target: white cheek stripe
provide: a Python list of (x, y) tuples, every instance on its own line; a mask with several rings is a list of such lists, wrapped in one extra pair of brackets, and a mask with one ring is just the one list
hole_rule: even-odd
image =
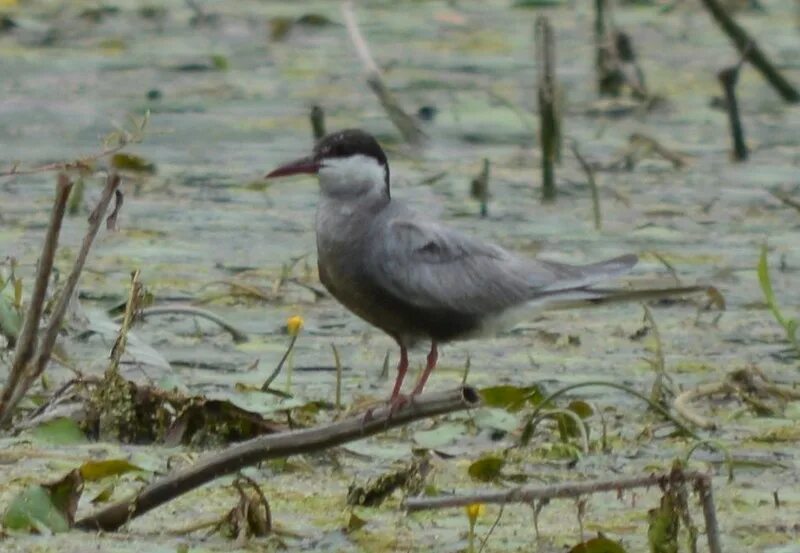
[(359, 154), (343, 158), (333, 158), (325, 160), (318, 174), (326, 181), (324, 185), (342, 191), (349, 187), (361, 188), (366, 184), (382, 189), (385, 185), (385, 168), (372, 157)]

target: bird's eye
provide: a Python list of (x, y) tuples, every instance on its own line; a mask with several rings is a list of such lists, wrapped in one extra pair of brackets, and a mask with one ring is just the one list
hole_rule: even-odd
[(441, 250), (440, 249), (438, 244), (432, 241), (431, 241), (427, 243), (420, 249), (421, 252), (430, 253), (437, 253)]

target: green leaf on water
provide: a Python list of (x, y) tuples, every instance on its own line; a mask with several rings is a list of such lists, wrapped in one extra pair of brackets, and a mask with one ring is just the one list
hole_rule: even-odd
[(67, 417), (61, 417), (46, 422), (33, 428), (30, 433), (36, 439), (54, 445), (73, 445), (87, 443), (88, 439), (76, 421)]
[(483, 482), (489, 482), (495, 480), (499, 477), (501, 471), (505, 464), (505, 459), (494, 456), (486, 456), (472, 463), (468, 469), (468, 474), (474, 479)]
[(140, 173), (151, 174), (156, 173), (156, 165), (142, 157), (137, 155), (122, 153), (112, 155), (111, 162), (112, 167), (118, 170)]
[(535, 405), (539, 403), (543, 397), (541, 389), (537, 386), (520, 387), (508, 385), (500, 385), (479, 390), (484, 405), (491, 407), (497, 407), (505, 409), (509, 411), (518, 411), (527, 404)]
[(111, 476), (121, 475), (133, 471), (140, 471), (144, 470), (124, 459), (108, 459), (110, 460), (92, 461), (85, 462), (79, 469), (82, 476), (85, 481), (96, 481)]
[(78, 470), (73, 470), (63, 479), (48, 485), (33, 485), (26, 488), (12, 500), (2, 519), (2, 525), (6, 528), (16, 530), (35, 531), (44, 534), (62, 532), (69, 530), (74, 520), (74, 516), (83, 486), (83, 482)]
[(680, 524), (680, 515), (678, 507), (674, 504), (673, 495), (668, 492), (662, 496), (659, 508), (648, 510), (648, 540), (651, 553), (678, 553), (678, 535)]

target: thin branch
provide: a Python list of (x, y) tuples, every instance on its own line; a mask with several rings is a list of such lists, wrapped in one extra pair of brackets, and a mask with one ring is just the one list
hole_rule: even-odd
[(716, 429), (717, 425), (714, 421), (707, 418), (697, 413), (690, 407), (690, 403), (696, 399), (718, 393), (732, 393), (736, 391), (735, 387), (727, 382), (718, 382), (714, 383), (701, 385), (681, 392), (675, 399), (673, 403), (674, 409), (684, 418), (700, 428), (711, 430)]
[(66, 175), (60, 174), (58, 178), (55, 197), (45, 238), (37, 267), (36, 277), (23, 324), (16, 346), (13, 362), (9, 370), (9, 375), (0, 398), (0, 426), (7, 421), (15, 404), (12, 400), (29, 363), (36, 356), (37, 336), (49, 281), (57, 248), (59, 236), (70, 192), (73, 184)]
[(428, 498), (410, 498), (405, 501), (404, 506), (409, 512), (432, 509), (463, 507), (474, 503), (493, 504), (523, 503), (530, 504), (537, 500), (546, 500), (558, 498), (574, 498), (593, 493), (623, 490), (658, 485), (663, 487), (670, 483), (693, 482), (701, 498), (705, 518), (706, 530), (710, 553), (721, 553), (719, 538), (719, 532), (712, 492), (711, 479), (708, 475), (697, 472), (685, 472), (680, 469), (669, 472), (629, 478), (610, 479), (591, 482), (574, 482), (541, 487), (522, 487), (504, 491), (481, 492), (470, 494)]
[(421, 396), (398, 409), (388, 406), (375, 410), (367, 420), (362, 413), (326, 426), (270, 435), (261, 436), (229, 448), (190, 467), (151, 484), (133, 496), (118, 502), (78, 521), (76, 527), (88, 530), (114, 531), (132, 519), (148, 511), (221, 476), (235, 472), (245, 467), (270, 459), (323, 450), (351, 441), (360, 439), (425, 418), (472, 408), (479, 404), (478, 392), (469, 386), (464, 388)]
[(781, 74), (756, 43), (747, 33), (727, 12), (718, 0), (701, 0), (712, 16), (742, 54), (762, 75), (787, 103), (800, 103), (800, 92), (787, 80)]
[(35, 357), (31, 362), (31, 367), (25, 376), (21, 385), (17, 387), (7, 407), (8, 411), (1, 414), (6, 417), (8, 412), (19, 402), (38, 377), (43, 373), (49, 361), (70, 301), (73, 296), (88, 255), (105, 214), (120, 182), (118, 174), (110, 174), (106, 181), (106, 185), (96, 206), (89, 217), (89, 226), (71, 271), (54, 306), (42, 339)]
[[(158, 315), (174, 314), (194, 316), (212, 321), (228, 332), (236, 343), (241, 343), (249, 341), (248, 335), (218, 315), (210, 311), (187, 305), (166, 305), (164, 306), (151, 306), (143, 309), (136, 315), (142, 319)], [(114, 321), (118, 323), (122, 321), (123, 316), (119, 316)]]
[(400, 132), (407, 143), (414, 145), (419, 145), (426, 139), (426, 135), (419, 127), (414, 119), (406, 113), (385, 84), (380, 71), (370, 52), (367, 44), (358, 26), (352, 2), (346, 1), (341, 4), (342, 15), (350, 38), (367, 75), (366, 79), (369, 86), (376, 95), (391, 121)]
[(261, 387), (261, 391), (267, 392), (271, 384), (277, 377), (293, 349), (299, 335), (300, 334), (296, 334), (291, 337), (290, 344), (274, 370), (265, 381)]
[(599, 192), (593, 170), (591, 166), (581, 154), (576, 141), (571, 141), (571, 148), (573, 153), (586, 175), (589, 186), (591, 191), (592, 199), (594, 226), (596, 230), (601, 230), (602, 226), (602, 219), (599, 196)]
[(538, 69), (537, 84), (537, 90), (540, 124), (540, 145), (542, 156), (542, 202), (548, 202), (556, 200), (556, 193), (554, 165), (560, 158), (561, 139), (556, 101), (555, 54), (554, 35), (552, 27), (546, 16), (538, 16), (535, 25), (536, 52)]
[(106, 145), (112, 138), (117, 142), (112, 146), (106, 146), (99, 152), (70, 161), (53, 162), (29, 168), (20, 169), (18, 163), (14, 163), (9, 170), (0, 171), (0, 178), (11, 176), (31, 174), (49, 171), (85, 170), (90, 168), (93, 162), (118, 152), (131, 144), (141, 142), (145, 130), (149, 122), (150, 113), (148, 109), (140, 122), (131, 117), (133, 129), (129, 131), (124, 129), (109, 134), (104, 141)]

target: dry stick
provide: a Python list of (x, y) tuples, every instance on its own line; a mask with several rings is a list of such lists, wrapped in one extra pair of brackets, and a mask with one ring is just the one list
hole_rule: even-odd
[(732, 156), (735, 161), (745, 161), (748, 157), (748, 149), (744, 137), (744, 133), (739, 111), (738, 103), (735, 90), (738, 79), (740, 65), (723, 69), (717, 75), (724, 91), (733, 144), (733, 154)]
[(472, 408), (479, 404), (478, 392), (474, 388), (465, 387), (445, 392), (428, 394), (419, 397), (398, 409), (388, 406), (375, 410), (368, 420), (361, 414), (326, 426), (270, 435), (261, 436), (229, 448), (192, 466), (149, 485), (132, 497), (122, 500), (78, 521), (76, 527), (84, 529), (114, 531), (131, 519), (221, 476), (235, 472), (245, 467), (270, 459), (323, 450), (351, 441), (363, 438), (422, 419)]
[(702, 502), (710, 553), (721, 553), (719, 538), (719, 530), (716, 517), (710, 476), (697, 472), (673, 471), (669, 473), (653, 474), (646, 476), (564, 484), (540, 487), (522, 487), (500, 492), (482, 492), (464, 495), (429, 498), (413, 498), (405, 500), (404, 507), (410, 512), (431, 509), (461, 507), (476, 503), (493, 504), (523, 503), (530, 504), (537, 500), (546, 500), (558, 498), (573, 498), (592, 493), (615, 491), (658, 485), (663, 486), (668, 483), (693, 482), (700, 495)]
[[(187, 315), (206, 319), (215, 323), (228, 332), (236, 343), (241, 343), (249, 341), (248, 335), (218, 315), (210, 311), (186, 305), (169, 305), (165, 306), (154, 306), (143, 309), (137, 315), (142, 319), (153, 316), (171, 314)], [(123, 316), (119, 316), (114, 321), (118, 323), (122, 321)]]
[(789, 195), (779, 191), (770, 191), (771, 196), (772, 195), (784, 204), (797, 210), (800, 212), (800, 200), (796, 200), (789, 196)]
[(673, 151), (662, 144), (654, 138), (645, 134), (636, 132), (629, 135), (629, 143), (634, 144), (639, 143), (644, 145), (665, 159), (671, 162), (674, 168), (681, 168), (686, 166), (688, 162), (685, 154)]
[(614, 42), (610, 38), (613, 33), (613, 29), (609, 29), (610, 25), (606, 25), (606, 14), (609, 13), (607, 0), (595, 0), (595, 23), (594, 27), (596, 56), (595, 62), (597, 78), (598, 91), (601, 96), (619, 96), (621, 87), (624, 83), (624, 76), (618, 67), (619, 63)]
[(14, 405), (12, 400), (21, 379), (36, 351), (37, 335), (60, 232), (72, 184), (66, 175), (60, 174), (58, 178), (55, 197), (45, 238), (37, 267), (36, 277), (22, 328), (17, 341), (13, 361), (9, 371), (9, 375), (0, 398), (0, 426), (7, 422)]
[(740, 52), (762, 75), (786, 102), (793, 103), (800, 103), (800, 92), (789, 82), (779, 72), (772, 64), (756, 43), (747, 33), (726, 11), (718, 0), (702, 0), (702, 2), (723, 30), (734, 43), (736, 47)]
[(313, 105), (310, 112), (310, 119), (313, 135), (315, 142), (324, 137), (326, 133), (325, 128), (324, 112), (321, 106), (317, 105)]
[(591, 166), (579, 151), (577, 142), (573, 141), (571, 144), (572, 151), (586, 175), (589, 186), (591, 191), (594, 223), (595, 230), (601, 230), (602, 226), (602, 218), (599, 197), (599, 191), (596, 182), (593, 170)]
[(555, 100), (555, 60), (553, 31), (549, 21), (545, 16), (539, 16), (536, 21), (535, 28), (537, 51), (537, 63), (539, 70), (537, 89), (540, 119), (540, 143), (542, 154), (542, 200), (546, 202), (554, 201), (556, 197), (554, 166), (558, 153), (559, 132)]
[(713, 421), (695, 412), (690, 406), (691, 401), (703, 397), (718, 393), (730, 393), (736, 391), (735, 387), (727, 382), (717, 382), (698, 386), (684, 391), (674, 399), (673, 406), (676, 411), (687, 420), (699, 427), (704, 429), (711, 430), (716, 429), (717, 424)]
[(17, 404), (39, 376), (43, 373), (49, 361), (59, 333), (65, 315), (76, 288), (82, 271), (92, 245), (112, 198), (116, 196), (117, 189), (120, 183), (120, 177), (115, 173), (109, 175), (106, 180), (106, 185), (96, 206), (88, 218), (89, 226), (83, 239), (82, 244), (71, 271), (54, 306), (35, 359), (32, 363), (34, 369), (26, 375), (24, 383), (16, 391), (12, 401), (11, 407)]
[(352, 2), (346, 1), (341, 4), (341, 10), (348, 33), (367, 75), (366, 79), (369, 86), (377, 96), (382, 106), (392, 122), (402, 135), (405, 141), (413, 145), (418, 145), (425, 141), (426, 136), (413, 118), (406, 113), (384, 83), (380, 71), (371, 54), (364, 38), (359, 29)]
[(483, 219), (488, 216), (489, 183), (490, 169), (490, 162), (488, 158), (484, 158), (481, 171), (471, 182), (470, 193), (471, 196), (480, 202), (480, 215)]
[(619, 31), (615, 37), (615, 46), (616, 50), (626, 82), (631, 88), (633, 96), (638, 99), (646, 99), (648, 95), (643, 71), (637, 60), (632, 41), (626, 33)]

